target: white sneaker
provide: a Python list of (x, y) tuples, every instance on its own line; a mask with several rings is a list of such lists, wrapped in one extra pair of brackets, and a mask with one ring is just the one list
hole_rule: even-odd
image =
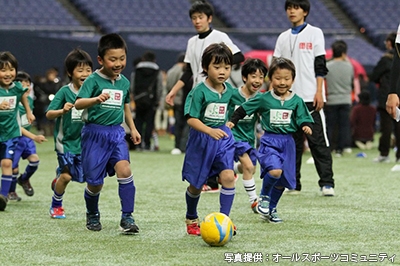
[(378, 157), (373, 159), (373, 162), (380, 163), (390, 163), (390, 159), (389, 156), (383, 156), (379, 155)]
[(176, 148), (174, 148), (171, 152), (172, 155), (178, 155), (182, 154), (182, 151), (180, 149)]
[(335, 192), (334, 193), (334, 188), (330, 186), (324, 186), (321, 188), (321, 192), (323, 196), (334, 196)]
[(351, 154), (352, 153), (352, 149), (350, 148), (344, 148), (343, 151), (344, 153)]

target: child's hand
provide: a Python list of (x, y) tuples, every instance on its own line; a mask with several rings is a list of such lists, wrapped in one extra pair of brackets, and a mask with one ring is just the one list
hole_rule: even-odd
[(31, 113), (27, 114), (27, 118), (29, 123), (30, 124), (34, 123), (32, 122), (35, 121), (36, 118), (35, 117), (33, 114), (34, 113)]
[(10, 108), (9, 102), (4, 100), (4, 101), (0, 103), (0, 110), (5, 110)]
[(109, 93), (104, 93), (100, 94), (99, 96), (97, 96), (96, 100), (98, 103), (102, 103), (108, 100), (110, 97)]
[(65, 104), (63, 108), (63, 112), (64, 114), (69, 112), (74, 106), (74, 104), (68, 102), (66, 103)]
[(310, 127), (306, 126), (303, 126), (302, 129), (305, 134), (312, 135), (312, 131)]
[(34, 141), (40, 144), (45, 141), (47, 141), (47, 139), (42, 135), (36, 135), (34, 139)]
[(141, 136), (137, 130), (135, 129), (133, 130), (131, 130), (131, 139), (134, 144), (137, 145), (141, 143)]
[(226, 126), (230, 128), (231, 129), (236, 125), (231, 122), (229, 120), (226, 124)]
[(228, 137), (228, 134), (222, 130), (218, 128), (211, 128), (209, 132), (208, 131), (208, 135), (212, 137), (213, 139), (218, 140), (225, 137)]

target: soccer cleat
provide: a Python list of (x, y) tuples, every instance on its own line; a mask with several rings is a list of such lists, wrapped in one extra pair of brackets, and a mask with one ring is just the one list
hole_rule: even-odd
[(187, 234), (189, 235), (193, 235), (200, 236), (200, 229), (199, 224), (199, 220), (198, 218), (193, 220), (187, 219), (186, 218)]
[(95, 231), (100, 231), (102, 228), (102, 226), (100, 222), (100, 213), (98, 212), (96, 213), (86, 213), (86, 227), (88, 230)]
[(258, 198), (257, 211), (258, 213), (264, 216), (268, 216), (269, 214), (269, 206), (270, 200), (269, 196), (264, 195), (260, 195), (259, 200)]
[(205, 184), (204, 186), (203, 184), (202, 191), (200, 192), (205, 193), (215, 193), (220, 192), (220, 189), (218, 188), (213, 188)]
[(139, 229), (134, 220), (131, 214), (130, 216), (123, 217), (121, 218), (120, 225), (120, 230), (121, 230), (123, 234), (134, 234), (139, 233)]
[(51, 218), (60, 219), (64, 219), (66, 218), (63, 207), (50, 207), (49, 213), (50, 213)]
[(27, 196), (32, 196), (34, 195), (34, 191), (30, 183), (29, 179), (24, 181), (21, 179), (21, 175), (19, 178), (18, 176), (17, 182), (21, 187), (22, 185), (22, 187), (24, 191)]
[(334, 196), (335, 193), (333, 187), (329, 186), (323, 186), (321, 189), (322, 196)]
[(54, 191), (56, 183), (58, 179), (57, 177), (55, 178), (54, 178), (51, 184), (51, 188), (53, 192)]
[(20, 198), (16, 192), (9, 192), (7, 197), (9, 201), (10, 200), (21, 201), (21, 196)]
[(6, 208), (8, 199), (4, 196), (0, 194), (0, 211), (4, 211)]
[(257, 208), (258, 204), (258, 200), (256, 198), (251, 205), (251, 209), (252, 209), (254, 213), (258, 213)]
[(280, 223), (284, 221), (280, 218), (279, 218), (276, 208), (273, 208), (270, 212), (269, 218), (268, 221), (272, 223)]

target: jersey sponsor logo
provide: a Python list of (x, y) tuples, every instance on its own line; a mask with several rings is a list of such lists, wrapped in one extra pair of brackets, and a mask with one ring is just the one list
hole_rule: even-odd
[(7, 96), (3, 97), (0, 97), (0, 103), (7, 102), (8, 104), (8, 109), (2, 110), (0, 110), (1, 111), (5, 112), (12, 111), (16, 108), (17, 98), (17, 96)]
[(299, 45), (299, 49), (302, 50), (312, 50), (313, 48), (313, 43), (309, 42), (300, 42)]
[(81, 110), (77, 110), (74, 106), (71, 110), (71, 122), (80, 122), (84, 121), (82, 119), (82, 114), (84, 110), (83, 109)]
[(271, 124), (280, 125), (285, 125), (290, 124), (291, 120), (292, 110), (276, 109), (271, 109), (270, 112), (270, 122)]
[(102, 103), (103, 108), (104, 107), (111, 108), (118, 108), (122, 106), (123, 104), (123, 92), (122, 90), (110, 89), (104, 89), (103, 88), (102, 93), (108, 93), (110, 96), (110, 98), (106, 101)]
[(209, 119), (216, 120), (224, 120), (226, 116), (227, 110), (227, 104), (225, 103), (210, 103), (206, 108), (204, 116)]

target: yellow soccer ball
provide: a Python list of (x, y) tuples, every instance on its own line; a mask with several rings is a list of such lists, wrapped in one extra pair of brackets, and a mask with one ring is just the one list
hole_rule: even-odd
[(231, 240), (234, 230), (234, 226), (230, 218), (226, 215), (222, 213), (217, 212), (213, 212), (204, 218), (200, 225), (200, 230), (201, 236), (204, 241), (211, 246), (222, 246)]

